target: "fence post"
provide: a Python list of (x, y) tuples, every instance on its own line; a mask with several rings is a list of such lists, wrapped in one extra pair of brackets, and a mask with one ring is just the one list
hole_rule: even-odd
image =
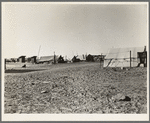
[(131, 49), (130, 51), (130, 69), (131, 67)]

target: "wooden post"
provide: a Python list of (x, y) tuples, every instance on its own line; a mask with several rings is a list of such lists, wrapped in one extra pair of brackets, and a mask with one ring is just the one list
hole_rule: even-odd
[(147, 57), (146, 46), (144, 47), (145, 59), (146, 60), (144, 64), (145, 64), (144, 67), (147, 67)]
[(54, 54), (54, 65), (56, 63), (55, 58), (55, 51)]
[(102, 54), (101, 52), (100, 61), (100, 68), (102, 68)]
[(5, 67), (5, 71), (6, 69), (6, 59), (4, 59), (5, 61), (4, 60)]
[(130, 51), (130, 69), (131, 67), (131, 49)]

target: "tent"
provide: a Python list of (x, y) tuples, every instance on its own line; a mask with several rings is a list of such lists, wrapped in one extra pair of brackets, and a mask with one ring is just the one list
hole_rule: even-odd
[(104, 63), (104, 67), (130, 67), (130, 50), (131, 52), (131, 66), (134, 67), (138, 65), (139, 61), (138, 56), (138, 52), (143, 52), (144, 50), (144, 48), (142, 47), (133, 47), (131, 48), (111, 48), (108, 52), (105, 58)]
[[(54, 56), (41, 56), (39, 60), (38, 59), (38, 63), (46, 63), (44, 62), (49, 63), (54, 61)], [(58, 60), (58, 56), (55, 56), (55, 60), (57, 61)]]
[(85, 61), (86, 59), (85, 55), (83, 54), (84, 55), (79, 55), (76, 57), (82, 61)]

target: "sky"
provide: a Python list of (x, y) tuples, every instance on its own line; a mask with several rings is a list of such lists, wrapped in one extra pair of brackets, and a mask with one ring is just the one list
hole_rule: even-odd
[(27, 3), (23, 2), (18, 3), (16, 2), (3, 2), (2, 5), (2, 53), (5, 58), (16, 58), (22, 55), (29, 57), (34, 56), (38, 56), (38, 51), (40, 56), (48, 56), (53, 54), (67, 56), (68, 58), (74, 55), (90, 54), (97, 55), (102, 53), (106, 54), (109, 48), (137, 47), (141, 47), (148, 46), (148, 16), (147, 9), (148, 5), (147, 3), (141, 4), (118, 4), (90, 3), (87, 4), (83, 3), (56, 3), (48, 2), (50, 3), (39, 2), (41, 3), (31, 2)]

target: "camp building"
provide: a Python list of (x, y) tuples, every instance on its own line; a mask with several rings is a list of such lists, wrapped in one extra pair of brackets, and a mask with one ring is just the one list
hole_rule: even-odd
[(32, 63), (36, 63), (37, 62), (36, 58), (38, 57), (36, 56), (31, 56), (33, 57), (28, 57), (27, 60), (27, 62)]
[(24, 63), (25, 61), (25, 57), (27, 56), (20, 56), (18, 59), (18, 61)]

